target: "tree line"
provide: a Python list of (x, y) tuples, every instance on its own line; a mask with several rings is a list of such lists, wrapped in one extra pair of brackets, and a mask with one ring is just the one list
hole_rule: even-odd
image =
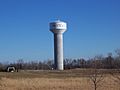
[[(116, 55), (114, 56), (113, 57), (112, 53), (109, 53), (106, 57), (101, 55), (98, 55), (94, 57), (87, 60), (83, 59), (85, 58), (75, 59), (64, 59), (64, 68), (67, 69), (83, 68), (94, 68), (94, 67), (98, 69), (115, 69), (120, 68), (120, 49), (116, 49), (118, 50), (115, 50)], [(13, 66), (17, 68), (15, 69), (22, 70), (53, 70), (54, 68), (54, 62), (53, 60), (41, 61), (34, 61), (26, 62), (22, 59), (20, 59), (15, 62), (16, 63), (4, 64), (0, 63), (0, 71), (4, 71), (8, 66)]]

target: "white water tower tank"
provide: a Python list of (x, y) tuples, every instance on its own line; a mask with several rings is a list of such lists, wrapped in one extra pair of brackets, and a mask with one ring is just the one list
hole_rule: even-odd
[(54, 64), (55, 62), (54, 67), (56, 70), (64, 70), (63, 55), (63, 34), (67, 29), (67, 24), (65, 22), (58, 20), (57, 21), (51, 22), (50, 25), (50, 31), (53, 32), (54, 36)]

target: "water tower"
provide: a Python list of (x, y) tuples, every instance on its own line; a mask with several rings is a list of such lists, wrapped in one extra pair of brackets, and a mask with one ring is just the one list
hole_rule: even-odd
[(63, 34), (67, 29), (67, 24), (65, 22), (58, 20), (54, 22), (51, 22), (50, 25), (50, 30), (54, 35), (54, 68), (57, 70), (63, 70), (64, 69), (63, 58)]

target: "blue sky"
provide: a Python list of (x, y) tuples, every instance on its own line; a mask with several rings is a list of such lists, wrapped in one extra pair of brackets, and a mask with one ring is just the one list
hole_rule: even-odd
[(0, 62), (5, 61), (14, 61), (22, 58), (23, 59), (27, 61), (32, 60), (42, 60), (53, 59), (53, 35), (49, 30), (49, 22), (59, 19), (64, 21), (68, 23), (68, 28), (67, 32), (64, 33), (64, 58), (88, 58), (101, 54), (105, 55), (110, 52), (114, 52), (115, 49), (120, 48), (120, 0), (0, 0)]

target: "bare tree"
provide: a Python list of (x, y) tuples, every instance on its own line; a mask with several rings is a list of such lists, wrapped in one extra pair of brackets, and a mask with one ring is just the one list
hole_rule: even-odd
[[(120, 49), (116, 49), (118, 50), (115, 50), (115, 53), (118, 55), (115, 57), (115, 61), (114, 64), (116, 68), (115, 67), (114, 71), (111, 70), (110, 74), (112, 75), (114, 79), (113, 79), (115, 83), (118, 83), (116, 84), (120, 85)], [(120, 90), (120, 86), (119, 89)]]
[(17, 60), (17, 61), (16, 65), (17, 63), (16, 69), (17, 67), (17, 72), (19, 68), (20, 70), (23, 69), (23, 65), (24, 63), (23, 59), (21, 59)]
[(119, 86), (120, 84), (120, 69), (115, 69), (114, 73), (112, 70), (111, 75), (113, 76), (114, 80), (114, 82), (118, 84)]
[(116, 49), (115, 52), (120, 58), (120, 49)]
[(92, 64), (92, 69), (90, 69), (90, 73), (88, 77), (89, 77), (91, 81), (94, 88), (94, 90), (97, 90), (98, 87), (101, 86), (101, 82), (102, 82), (104, 78), (102, 70), (98, 69), (97, 70), (97, 65), (99, 62), (98, 63), (99, 60), (97, 59), (100, 59), (95, 57)]
[(92, 69), (91, 72), (93, 73), (90, 73), (89, 77), (93, 84), (94, 88), (94, 90), (98, 90), (97, 89), (100, 85), (101, 83), (99, 82), (103, 81), (104, 77), (103, 79), (103, 74), (99, 71), (101, 70), (96, 69)]

